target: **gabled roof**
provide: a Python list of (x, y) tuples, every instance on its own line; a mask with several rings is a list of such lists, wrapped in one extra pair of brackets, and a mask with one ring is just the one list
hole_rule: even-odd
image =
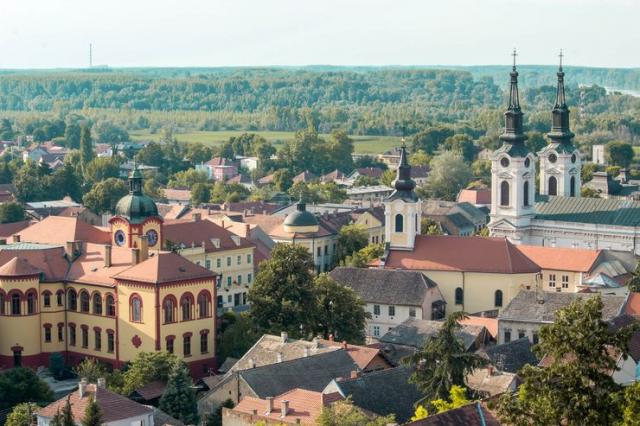
[(588, 249), (549, 247), (524, 245), (516, 245), (517, 249), (543, 269), (589, 273), (596, 266), (602, 252), (603, 251)]
[(214, 167), (219, 166), (236, 166), (236, 162), (235, 161), (220, 157), (215, 157), (213, 158), (204, 164), (206, 165)]
[[(442, 327), (445, 322), (439, 321), (412, 319), (410, 318), (390, 330), (380, 338), (380, 342), (413, 347), (421, 349), (428, 338), (435, 337)], [(462, 325), (458, 335), (462, 340), (467, 350), (471, 348), (476, 341), (485, 331), (484, 326), (470, 325)]]
[(502, 371), (512, 373), (516, 373), (525, 365), (529, 364), (535, 366), (539, 361), (531, 349), (533, 345), (526, 336), (524, 337), (501, 345), (489, 346), (479, 352), (485, 354), (492, 364)]
[(90, 225), (76, 217), (49, 216), (39, 222), (37, 222), (19, 232), (21, 241), (31, 242), (61, 244), (65, 244), (70, 241), (74, 241), (78, 240), (88, 242), (105, 244), (110, 243), (110, 233), (107, 231), (92, 225)]
[(403, 366), (394, 368), (362, 374), (361, 377), (336, 380), (335, 385), (342, 396), (351, 398), (355, 406), (382, 416), (396, 414), (396, 421), (403, 423), (410, 419), (415, 410), (414, 404), (424, 396), (414, 384), (408, 382), (413, 370)]
[(340, 377), (348, 377), (352, 371), (357, 371), (358, 367), (344, 349), (337, 350), (310, 356), (240, 371), (238, 373), (242, 379), (259, 398), (264, 398), (270, 396), (274, 397), (290, 390), (297, 388), (320, 392), (334, 379)]
[(292, 183), (297, 183), (302, 182), (307, 183), (317, 179), (316, 175), (307, 170), (304, 170), (304, 171), (297, 175), (292, 178)]
[(130, 248), (113, 246), (111, 250), (111, 266), (105, 268), (105, 260), (106, 252), (105, 245), (89, 243), (82, 243), (80, 256), (72, 262), (66, 275), (66, 279), (71, 282), (86, 283), (114, 287), (113, 275), (126, 270), (132, 266), (132, 253)]
[(0, 267), (0, 276), (2, 277), (23, 276), (38, 275), (41, 271), (37, 268), (31, 265), (27, 260), (23, 258), (14, 257), (6, 263)]
[(479, 237), (439, 236), (416, 235), (415, 246), (412, 251), (398, 250), (391, 249), (385, 263), (385, 268), (390, 268), (431, 271), (450, 271), (510, 274), (531, 273), (537, 273), (541, 268), (519, 251), (516, 246), (504, 238)]
[(28, 243), (18, 243), (0, 246), (0, 266), (8, 262), (17, 257), (25, 261), (30, 265), (44, 274), (43, 281), (60, 281), (65, 279), (69, 265), (65, 257), (65, 251), (63, 247)]
[(348, 267), (337, 267), (328, 274), (339, 283), (352, 289), (364, 302), (386, 304), (391, 305), (422, 306), (427, 295), (429, 288), (435, 288), (436, 284), (420, 272), (385, 269), (371, 269)]
[(10, 223), (0, 224), (0, 239), (8, 239), (22, 230), (30, 226), (31, 224), (30, 220), (21, 221)]
[(628, 297), (628, 300), (625, 306), (624, 311), (625, 314), (633, 316), (640, 319), (640, 293), (631, 292)]
[(215, 277), (215, 273), (199, 265), (194, 264), (178, 254), (171, 252), (159, 252), (140, 263), (114, 275), (113, 278), (120, 280), (135, 281), (156, 284), (195, 279), (209, 279)]
[(191, 197), (191, 191), (188, 189), (177, 189), (167, 188), (162, 190), (166, 199), (171, 200), (186, 201), (190, 201)]
[[(198, 220), (184, 220), (166, 221), (163, 227), (164, 239), (171, 242), (175, 246), (183, 246), (190, 249), (193, 245), (198, 246), (205, 244), (205, 250), (207, 253), (225, 250), (232, 250), (244, 248), (255, 247), (253, 243), (245, 238), (240, 237), (228, 230), (223, 228), (212, 221), (200, 219)], [(219, 241), (219, 248), (213, 243)], [(234, 238), (238, 240), (239, 244), (235, 243)]]
[(158, 380), (159, 381), (153, 381), (135, 390), (134, 391), (134, 395), (142, 400), (146, 401), (150, 401), (157, 398), (160, 398), (163, 394), (166, 388), (166, 383)]
[(483, 396), (493, 397), (510, 391), (515, 389), (518, 379), (516, 374), (502, 371), (498, 371), (488, 368), (477, 368), (467, 375), (465, 381), (468, 388)]
[(324, 345), (331, 346), (338, 348), (340, 347), (344, 349), (358, 366), (361, 370), (365, 370), (369, 365), (377, 356), (381, 356), (381, 352), (379, 348), (349, 344), (345, 342), (340, 342), (321, 339), (320, 343)]
[(590, 297), (600, 296), (603, 303), (603, 307), (602, 316), (605, 321), (620, 314), (624, 307), (626, 300), (626, 296), (610, 295), (605, 294), (577, 293), (542, 292), (538, 293), (534, 291), (521, 290), (501, 312), (497, 318), (501, 321), (518, 321), (538, 323), (550, 323), (554, 321), (557, 311), (566, 307), (574, 301), (580, 299), (584, 300)]
[[(84, 416), (86, 408), (92, 399), (96, 401), (102, 410), (103, 414), (103, 422), (107, 423), (119, 421), (150, 414), (154, 411), (153, 408), (140, 404), (120, 395), (103, 388), (99, 387), (94, 384), (88, 384), (86, 391), (81, 398), (77, 390), (73, 392), (69, 395), (73, 417), (77, 424)], [(66, 396), (37, 411), (37, 415), (41, 416), (51, 418), (66, 405), (67, 398)]]
[(491, 204), (491, 193), (490, 189), (486, 188), (476, 188), (472, 189), (464, 189), (460, 191), (457, 197), (457, 202), (468, 202), (475, 205), (487, 205)]
[(358, 168), (349, 176), (352, 177), (356, 171), (358, 175), (368, 176), (374, 178), (379, 178), (383, 175), (384, 171), (383, 169), (376, 167), (366, 167), (364, 168)]
[(497, 417), (490, 411), (489, 411), (484, 403), (479, 402), (475, 402), (467, 405), (438, 414), (430, 415), (424, 419), (415, 421), (407, 424), (406, 426), (451, 426), (455, 425), (474, 426), (500, 426), (501, 424)]

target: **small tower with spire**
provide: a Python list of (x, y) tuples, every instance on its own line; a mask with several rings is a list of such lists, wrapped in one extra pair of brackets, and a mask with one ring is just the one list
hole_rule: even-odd
[(540, 194), (553, 196), (580, 197), (581, 177), (581, 162), (580, 153), (573, 144), (574, 133), (570, 131), (569, 110), (566, 103), (564, 82), (563, 59), (563, 54), (560, 50), (560, 58), (557, 76), (557, 88), (555, 104), (552, 110), (552, 124), (551, 131), (546, 135), (550, 143), (538, 153), (540, 160)]
[(403, 138), (402, 142), (400, 160), (397, 172), (397, 176), (393, 183), (394, 192), (384, 200), (385, 212), (385, 242), (388, 243), (391, 249), (408, 250), (413, 250), (415, 243), (415, 237), (420, 234), (420, 224), (422, 209), (422, 201), (419, 199), (414, 191), (416, 184), (411, 177), (411, 167), (408, 162), (406, 146)]
[(516, 52), (514, 48), (512, 70), (510, 74), (510, 85), (508, 107), (504, 114), (505, 118), (505, 129), (501, 136), (502, 146), (492, 154), (492, 186), (491, 219), (489, 226), (492, 235), (509, 237), (513, 242), (524, 242), (521, 237), (527, 233), (523, 232), (530, 224), (530, 220), (534, 215), (533, 205), (535, 193), (535, 156), (525, 144), (527, 138), (523, 129), (523, 113), (519, 102), (518, 83), (518, 74), (516, 66)]

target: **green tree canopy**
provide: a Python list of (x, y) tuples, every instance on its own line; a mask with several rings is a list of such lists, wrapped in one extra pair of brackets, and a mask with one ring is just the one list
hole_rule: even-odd
[(8, 416), (5, 423), (6, 426), (32, 426), (37, 423), (37, 418), (36, 413), (39, 408), (37, 404), (26, 402), (16, 405)]
[(102, 410), (96, 400), (93, 397), (85, 409), (84, 415), (81, 421), (81, 426), (101, 426), (103, 423), (103, 414)]
[(175, 355), (167, 352), (140, 352), (131, 362), (124, 375), (124, 385), (122, 391), (123, 395), (129, 395), (135, 390), (153, 381), (167, 381), (170, 371), (178, 359)]
[(52, 400), (53, 394), (49, 386), (36, 375), (34, 371), (26, 368), (12, 368), (0, 374), (0, 409), (6, 409), (23, 402), (29, 401), (41, 403), (46, 403)]
[(115, 178), (109, 178), (95, 184), (92, 189), (83, 196), (83, 202), (86, 207), (98, 214), (110, 212), (113, 212), (117, 203), (128, 191), (126, 184), (121, 179)]
[(25, 220), (25, 211), (21, 204), (14, 202), (9, 202), (0, 204), (0, 223), (11, 223)]
[(354, 224), (346, 225), (341, 228), (338, 235), (337, 246), (337, 251), (335, 255), (335, 262), (339, 263), (344, 260), (348, 256), (350, 256), (367, 246), (369, 241), (369, 235), (366, 228), (362, 225)]
[(431, 162), (431, 170), (424, 187), (418, 188), (418, 192), (421, 197), (442, 199), (454, 202), (460, 190), (466, 187), (471, 180), (472, 176), (470, 168), (464, 161), (461, 154), (451, 151), (444, 151), (433, 158)]
[(619, 166), (623, 168), (628, 168), (632, 161), (634, 157), (634, 153), (633, 148), (630, 143), (625, 142), (621, 141), (612, 141), (607, 143), (605, 147), (605, 154), (607, 159), (611, 164), (615, 166)]
[(191, 425), (197, 424), (198, 420), (198, 413), (195, 390), (192, 387), (192, 381), (187, 367), (185, 363), (181, 361), (176, 361), (173, 365), (169, 374), (166, 388), (159, 402), (159, 408), (171, 416), (183, 422), (184, 424)]

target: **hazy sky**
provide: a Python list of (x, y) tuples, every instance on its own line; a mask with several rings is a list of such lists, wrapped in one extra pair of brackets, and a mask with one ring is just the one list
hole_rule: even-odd
[(634, 0), (225, 0), (0, 0), (0, 68), (49, 67), (85, 67), (88, 63), (88, 44), (94, 44), (94, 64), (107, 64), (111, 66), (217, 66), (333, 64), (340, 65), (460, 65), (509, 63), (509, 54), (514, 45), (519, 50), (519, 62), (530, 64), (555, 64), (559, 48), (565, 49), (567, 64), (615, 67), (640, 67), (640, 0)]

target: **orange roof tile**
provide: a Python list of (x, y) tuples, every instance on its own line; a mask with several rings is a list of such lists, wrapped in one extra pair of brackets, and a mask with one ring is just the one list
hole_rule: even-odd
[[(255, 245), (245, 238), (239, 237), (239, 244), (235, 243), (232, 237), (238, 236), (230, 231), (209, 220), (187, 220), (171, 221), (165, 222), (163, 229), (164, 235), (164, 239), (174, 244), (184, 244), (185, 247), (200, 246), (204, 243), (206, 252), (214, 252), (224, 250), (231, 250), (252, 247)], [(218, 249), (212, 240), (217, 239), (221, 242)]]
[[(344, 398), (338, 393), (323, 394), (318, 392), (295, 388), (274, 398), (273, 403), (274, 409), (268, 414), (268, 401), (252, 397), (245, 397), (231, 410), (247, 414), (252, 414), (255, 409), (258, 417), (272, 419), (285, 423), (295, 423), (299, 418), (301, 424), (315, 424), (317, 418), (324, 407)], [(286, 416), (281, 416), (282, 412), (282, 401), (289, 401), (289, 410)]]
[(21, 259), (17, 257), (13, 257), (12, 259), (0, 267), (0, 275), (5, 277), (10, 276), (23, 276), (36, 275), (40, 273), (41, 271), (33, 266), (25, 259)]
[(511, 274), (522, 273), (537, 273), (541, 268), (527, 257), (505, 238), (480, 237), (438, 236), (417, 235), (415, 242), (415, 247), (413, 251), (391, 250), (385, 264), (385, 268), (392, 268), (429, 271), (429, 270)]
[(0, 239), (8, 239), (22, 230), (30, 226), (31, 222), (27, 220), (23, 221), (10, 223), (0, 224)]
[(624, 309), (624, 313), (636, 317), (636, 318), (640, 317), (640, 293), (630, 292), (626, 303)]
[(348, 344), (344, 342), (340, 342), (321, 339), (320, 342), (328, 346), (344, 347), (349, 355), (358, 366), (358, 367), (363, 370), (380, 354), (380, 350), (381, 349), (369, 346), (363, 346)]
[(493, 318), (474, 316), (469, 316), (463, 320), (457, 321), (463, 325), (471, 325), (484, 326), (491, 336), (495, 339), (497, 339), (498, 333), (498, 322), (497, 318)]
[(460, 191), (457, 198), (457, 202), (468, 202), (475, 205), (487, 205), (491, 204), (491, 193), (490, 189), (486, 188), (480, 188), (476, 189), (464, 189)]
[(76, 217), (49, 216), (39, 222), (37, 222), (19, 232), (21, 241), (28, 242), (63, 244), (70, 241), (78, 240), (95, 243), (110, 243), (110, 234), (103, 229), (88, 224)]
[(140, 263), (114, 275), (113, 278), (120, 280), (126, 280), (156, 284), (193, 279), (212, 279), (217, 275), (213, 272), (201, 266), (194, 264), (178, 254), (171, 252), (159, 252)]
[(56, 247), (46, 246), (36, 249), (28, 249), (22, 248), (28, 244), (21, 243), (0, 246), (0, 265), (3, 265), (17, 257), (24, 260), (44, 274), (44, 281), (64, 281), (69, 265), (65, 257), (65, 252), (63, 247)]
[(596, 265), (596, 263), (602, 252), (601, 250), (569, 248), (548, 247), (524, 245), (517, 245), (517, 249), (543, 269), (582, 272), (589, 273)]
[(115, 284), (112, 276), (131, 268), (132, 264), (132, 251), (128, 248), (115, 246), (111, 248), (111, 266), (105, 267), (105, 256), (106, 252), (105, 245), (99, 244), (87, 243), (82, 245), (82, 253), (71, 265), (67, 274), (67, 279), (72, 282), (87, 283), (102, 285), (113, 287)]

